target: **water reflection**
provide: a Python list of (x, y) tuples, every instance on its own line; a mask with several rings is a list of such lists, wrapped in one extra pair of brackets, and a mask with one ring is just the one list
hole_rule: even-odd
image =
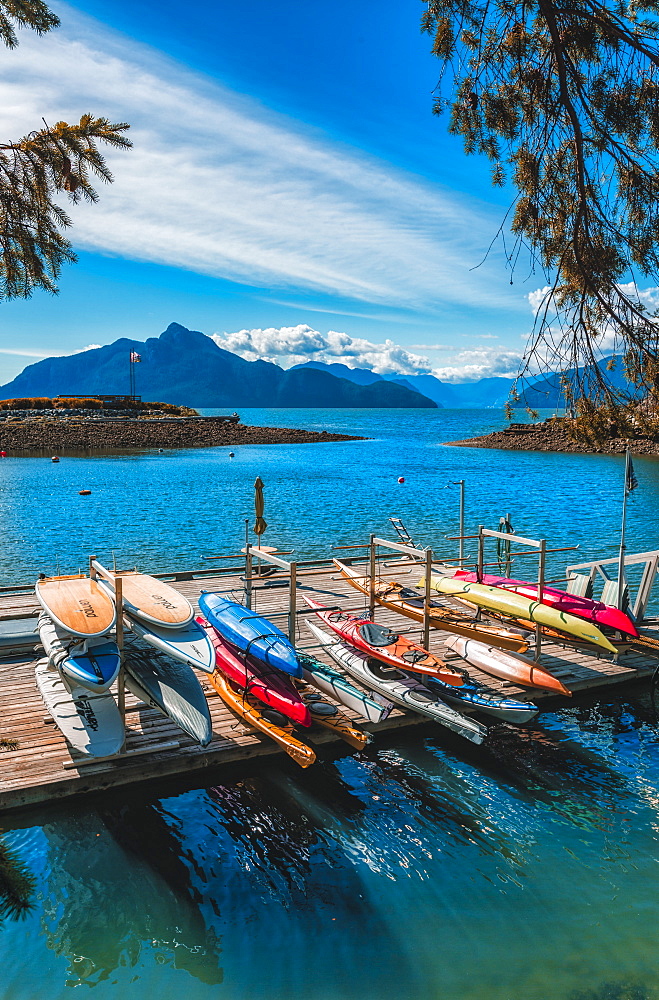
[(96, 984), (105, 980), (120, 966), (136, 966), (146, 949), (157, 963), (184, 970), (205, 983), (222, 983), (218, 944), (214, 932), (205, 925), (188, 867), (182, 860), (180, 841), (164, 813), (154, 805), (135, 806), (102, 812), (84, 812), (61, 817), (43, 827), (48, 843), (50, 893), (44, 904), (43, 926), (49, 948), (69, 959), (70, 985), (78, 983)]

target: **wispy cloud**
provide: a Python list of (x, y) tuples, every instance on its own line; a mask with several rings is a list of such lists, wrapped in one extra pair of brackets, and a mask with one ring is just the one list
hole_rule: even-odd
[(482, 378), (498, 376), (513, 378), (518, 374), (522, 364), (522, 352), (506, 351), (493, 348), (480, 348), (460, 352), (451, 359), (452, 363), (442, 367), (433, 368), (432, 374), (443, 381), (454, 382), (476, 381)]
[(51, 357), (58, 357), (81, 353), (90, 350), (99, 348), (102, 345), (96, 344), (90, 344), (84, 347), (68, 351), (58, 350), (60, 351), (43, 351), (27, 350), (15, 348), (0, 348), (0, 354), (22, 357), (41, 359)]
[(381, 374), (401, 373), (411, 375), (430, 372), (431, 367), (427, 358), (412, 353), (390, 340), (380, 343), (374, 343), (364, 338), (354, 338), (344, 332), (330, 331), (324, 334), (304, 324), (293, 327), (243, 330), (231, 333), (214, 334), (212, 338), (218, 346), (251, 361), (262, 359), (272, 361), (285, 367), (311, 360), (329, 363), (341, 363), (353, 368), (367, 368)]
[(138, 260), (162, 263), (259, 287), (312, 290), (387, 307), (433, 310), (443, 302), (512, 309), (524, 307), (524, 301), (508, 292), (497, 269), (468, 272), (496, 227), (496, 211), (453, 195), (317, 134), (183, 68), (155, 52), (114, 34), (68, 7), (57, 5), (65, 27), (40, 39), (24, 33), (20, 47), (0, 61), (3, 101), (0, 110), (0, 135), (19, 136), (47, 121), (74, 120), (88, 110), (131, 122), (134, 151), (110, 156), (117, 182), (103, 191), (99, 205), (74, 208), (74, 241), (79, 247)]

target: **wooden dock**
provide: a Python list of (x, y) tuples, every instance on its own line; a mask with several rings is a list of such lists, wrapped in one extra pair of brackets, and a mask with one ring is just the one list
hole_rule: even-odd
[[(205, 749), (197, 745), (167, 718), (126, 693), (127, 753), (124, 757), (96, 761), (75, 753), (48, 717), (35, 683), (34, 664), (42, 654), (35, 630), (34, 647), (0, 660), (0, 739), (15, 741), (18, 748), (1, 753), (0, 809), (7, 810), (164, 777), (190, 773), (264, 755), (281, 754), (280, 747), (234, 717), (200, 673), (199, 677), (208, 698), (213, 724), (213, 739)], [(543, 642), (542, 663), (575, 693), (646, 677), (654, 671), (658, 660), (625, 647), (614, 663), (610, 655)], [(297, 569), (297, 594), (313, 596), (327, 605), (363, 612), (365, 599), (347, 584), (330, 563), (319, 564)], [(194, 604), (202, 590), (216, 591), (240, 602), (244, 596), (241, 571), (236, 568), (214, 575), (189, 573), (169, 574), (166, 579)], [(253, 579), (252, 608), (286, 629), (289, 614), (288, 579), (277, 572)], [(38, 605), (32, 588), (0, 590), (0, 623), (7, 627), (36, 623)], [(537, 702), (549, 697), (544, 692), (523, 690), (470, 669), (471, 676), (509, 695)], [(374, 734), (426, 722), (424, 717), (395, 710), (383, 724), (362, 726)], [(422, 626), (379, 607), (375, 619), (419, 640)], [(329, 663), (303, 622), (308, 613), (300, 599), (297, 614), (297, 644)], [(313, 745), (337, 741), (333, 733), (315, 726), (298, 734)], [(386, 570), (404, 582), (418, 579), (418, 567)], [(432, 630), (430, 648), (441, 655), (446, 634)], [(659, 629), (649, 626), (644, 632), (659, 639)], [(496, 725), (496, 720), (483, 718), (488, 725)]]

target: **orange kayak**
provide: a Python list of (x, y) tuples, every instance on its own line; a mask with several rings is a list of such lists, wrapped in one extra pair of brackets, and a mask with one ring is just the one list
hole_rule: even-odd
[(305, 768), (312, 764), (316, 758), (316, 753), (293, 735), (293, 726), (289, 719), (281, 713), (260, 703), (254, 696), (234, 684), (217, 670), (206, 677), (227, 706), (244, 721), (273, 739), (296, 763)]
[(304, 600), (333, 631), (354, 648), (385, 664), (404, 670), (438, 677), (445, 682), (457, 686), (463, 685), (467, 671), (446, 665), (439, 657), (403, 636), (366, 618), (346, 614), (340, 611), (332, 611), (311, 598), (304, 596)]
[(332, 702), (310, 685), (297, 681), (296, 683), (302, 699), (309, 710), (313, 722), (330, 729), (356, 749), (362, 749), (370, 740), (370, 735), (353, 726), (351, 719), (345, 714)]

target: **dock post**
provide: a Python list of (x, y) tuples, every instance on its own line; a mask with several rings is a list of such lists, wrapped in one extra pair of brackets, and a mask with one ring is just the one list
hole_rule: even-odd
[(369, 588), (369, 615), (372, 620), (374, 618), (375, 604), (375, 584), (376, 562), (376, 548), (374, 540), (376, 536), (371, 533), (370, 540), (370, 565)]
[(122, 723), (124, 737), (120, 753), (124, 753), (126, 740), (125, 731), (126, 717), (125, 694), (124, 640), (123, 617), (123, 604), (122, 581), (121, 577), (114, 577), (113, 581), (115, 592), (116, 620), (116, 641), (119, 652), (120, 662), (120, 667), (118, 677), (118, 707)]
[(252, 565), (251, 546), (249, 542), (246, 543), (245, 572), (245, 604), (247, 608), (251, 610), (252, 606)]
[[(540, 541), (539, 553), (538, 572), (538, 580), (537, 599), (538, 603), (542, 603), (545, 575), (546, 545), (546, 539)], [(542, 627), (538, 622), (536, 626), (535, 658), (539, 660), (541, 653), (541, 639)]]
[(461, 569), (463, 568), (464, 558), (464, 518), (465, 496), (465, 480), (460, 480), (458, 484), (460, 488), (459, 524), (459, 533), (460, 537), (459, 542), (459, 565)]
[(425, 580), (425, 595), (423, 625), (423, 647), (428, 650), (429, 647), (430, 617), (430, 598), (432, 567), (433, 553), (431, 549), (426, 549)]
[(479, 524), (478, 531), (478, 546), (477, 569), (477, 582), (482, 584), (484, 557), (484, 536), (483, 532), (484, 526)]
[(290, 564), (289, 610), (289, 638), (292, 645), (295, 645), (296, 631), (296, 593), (297, 579), (296, 581), (297, 565), (296, 561)]
[(97, 575), (96, 569), (94, 563), (97, 559), (97, 555), (89, 555), (89, 575), (91, 580), (97, 580)]

